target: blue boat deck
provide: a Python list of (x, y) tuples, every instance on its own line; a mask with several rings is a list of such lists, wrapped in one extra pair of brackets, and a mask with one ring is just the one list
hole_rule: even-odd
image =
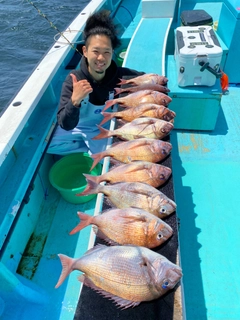
[[(240, 84), (232, 84), (229, 88), (229, 94), (222, 96), (214, 129), (210, 131), (188, 130), (175, 130), (171, 133), (173, 172), (175, 198), (177, 205), (177, 214), (180, 221), (179, 234), (181, 265), (183, 269), (183, 277), (182, 282), (186, 319), (197, 320), (240, 319), (240, 291), (238, 285), (240, 281), (239, 250), (238, 245), (240, 238), (238, 227), (240, 222), (238, 210), (240, 205), (239, 192), (240, 167), (239, 163), (240, 155), (239, 141), (240, 118)], [(193, 2), (182, 2), (181, 10), (205, 9), (212, 17), (214, 22), (219, 22), (222, 6), (231, 6), (231, 2), (210, 2), (197, 4)], [(226, 25), (220, 25), (219, 34), (225, 42), (220, 41), (223, 49), (223, 62), (231, 47), (226, 47), (227, 42), (223, 32), (228, 33)], [(233, 76), (232, 70), (228, 63), (227, 71), (231, 73), (230, 80), (235, 79), (237, 74)], [(216, 110), (211, 109), (209, 104), (209, 111), (206, 117), (214, 116)], [(222, 14), (220, 23), (227, 22)], [(179, 109), (176, 117), (181, 118), (182, 114)], [(193, 103), (191, 111), (195, 112)], [(207, 122), (212, 121), (208, 117)]]
[(180, 220), (180, 228), (179, 233), (180, 243), (181, 263), (183, 270), (183, 285), (187, 319), (203, 320), (208, 319), (240, 319), (240, 295), (239, 284), (240, 280), (239, 249), (240, 236), (239, 229), (240, 221), (239, 210), (240, 204), (239, 191), (240, 169), (239, 161), (240, 157), (239, 139), (240, 119), (240, 87), (232, 86), (229, 89), (229, 94), (222, 97), (221, 107), (215, 128), (212, 132), (182, 131), (175, 131), (171, 134), (174, 186), (177, 207), (177, 213)]

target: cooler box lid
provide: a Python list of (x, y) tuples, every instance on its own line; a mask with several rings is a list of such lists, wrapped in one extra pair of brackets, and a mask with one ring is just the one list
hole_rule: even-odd
[(191, 59), (193, 57), (197, 56), (206, 55), (209, 57), (218, 56), (222, 57), (222, 49), (220, 44), (212, 27), (208, 26), (190, 27), (185, 26), (176, 28), (176, 55)]
[(187, 11), (182, 11), (180, 16), (182, 24), (182, 25), (187, 26), (191, 26), (208, 25), (212, 25), (213, 21), (213, 18), (204, 10), (185, 10)]

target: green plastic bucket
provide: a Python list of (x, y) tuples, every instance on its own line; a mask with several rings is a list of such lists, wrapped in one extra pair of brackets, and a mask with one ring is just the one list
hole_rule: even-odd
[(65, 156), (55, 163), (51, 168), (49, 174), (49, 179), (52, 186), (56, 188), (60, 193), (63, 198), (69, 203), (78, 204), (87, 202), (96, 197), (96, 194), (82, 196), (75, 195), (82, 192), (85, 190), (87, 183), (83, 173), (94, 175), (100, 175), (102, 166), (99, 163), (91, 172), (90, 169), (93, 163), (92, 159), (88, 153), (76, 153)]

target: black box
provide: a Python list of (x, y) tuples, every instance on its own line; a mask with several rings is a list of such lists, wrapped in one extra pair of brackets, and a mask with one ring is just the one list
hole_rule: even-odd
[(212, 17), (204, 10), (185, 10), (187, 11), (182, 11), (180, 16), (181, 20), (183, 26), (191, 26), (208, 25), (212, 25), (213, 21)]

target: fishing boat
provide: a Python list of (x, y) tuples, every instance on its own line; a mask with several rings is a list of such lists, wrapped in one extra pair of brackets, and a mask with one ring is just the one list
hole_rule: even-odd
[[(232, 0), (217, 1), (171, 0), (92, 0), (79, 14), (66, 30), (61, 34), (13, 99), (0, 118), (0, 185), (1, 191), (0, 214), (0, 319), (65, 319), (177, 319), (240, 319), (238, 246), (239, 240), (239, 204), (238, 188), (240, 176), (239, 155), (240, 73), (238, 59), (240, 52), (238, 34), (240, 23), (239, 6)], [(170, 135), (172, 146), (170, 164), (173, 172), (170, 185), (170, 193), (178, 206), (172, 221), (176, 223), (174, 241), (170, 258), (180, 264), (184, 274), (179, 287), (168, 295), (155, 301), (142, 303), (137, 307), (120, 311), (113, 303), (92, 290), (84, 288), (77, 279), (77, 273), (73, 271), (59, 288), (54, 289), (62, 268), (57, 254), (62, 253), (75, 258), (80, 257), (95, 244), (96, 238), (90, 227), (71, 237), (69, 233), (79, 222), (77, 210), (93, 215), (98, 214), (104, 209), (104, 198), (101, 193), (86, 203), (75, 204), (67, 202), (50, 182), (49, 173), (55, 162), (53, 156), (46, 151), (57, 124), (56, 115), (62, 84), (68, 73), (79, 66), (81, 47), (83, 43), (82, 31), (89, 15), (101, 9), (107, 9), (118, 27), (122, 45), (114, 55), (116, 63), (136, 70), (168, 76), (169, 97), (173, 98), (169, 108), (177, 113), (173, 130)], [(210, 66), (212, 55), (197, 54), (185, 56), (183, 65), (180, 49), (185, 46), (182, 27), (187, 27), (192, 39), (198, 35), (204, 36), (204, 32), (199, 30), (199, 25), (207, 29), (209, 25), (215, 38), (213, 47), (221, 47), (221, 55), (214, 69)], [(211, 17), (212, 21), (198, 21), (194, 25), (184, 24), (183, 12), (195, 16), (202, 9)], [(192, 45), (201, 49), (208, 42), (204, 38)], [(104, 158), (102, 173), (109, 171), (109, 158)], [(223, 74), (228, 77), (229, 83), (223, 88)], [(169, 242), (163, 249), (163, 253), (169, 254)], [(216, 78), (210, 86), (208, 82), (212, 76)], [(200, 83), (203, 74), (207, 83)], [(115, 121), (111, 120), (110, 129), (114, 127)], [(108, 148), (113, 143), (109, 137)], [(190, 81), (185, 86), (182, 81)]]

